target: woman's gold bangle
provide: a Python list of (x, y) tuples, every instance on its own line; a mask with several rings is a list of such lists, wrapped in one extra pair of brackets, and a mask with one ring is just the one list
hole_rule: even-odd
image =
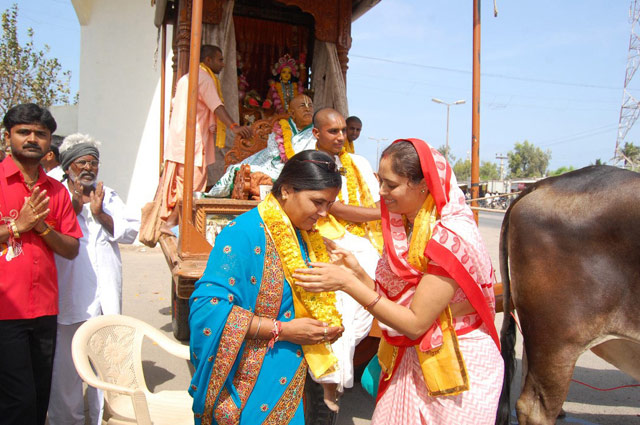
[(375, 298), (372, 302), (365, 306), (364, 307), (365, 310), (370, 311), (371, 308), (376, 305), (381, 298), (381, 294), (378, 294), (377, 298)]

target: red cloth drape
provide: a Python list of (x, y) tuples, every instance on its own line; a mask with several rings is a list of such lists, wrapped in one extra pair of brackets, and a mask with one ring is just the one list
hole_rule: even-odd
[[(311, 45), (312, 32), (303, 26), (263, 20), (240, 16), (234, 16), (237, 51), (243, 63), (242, 72), (249, 83), (249, 90), (256, 90), (265, 99), (269, 88), (268, 79), (277, 79), (271, 73), (271, 69), (281, 56), (287, 53), (298, 61), (302, 55), (306, 57), (307, 67), (310, 60), (308, 53)], [(305, 80), (302, 86), (309, 87)]]

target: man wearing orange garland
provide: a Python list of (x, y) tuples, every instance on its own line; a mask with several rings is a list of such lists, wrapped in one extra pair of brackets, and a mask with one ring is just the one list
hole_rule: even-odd
[(293, 98), (289, 106), (290, 118), (276, 122), (267, 142), (267, 147), (244, 160), (239, 164), (235, 164), (228, 167), (225, 173), (207, 194), (216, 197), (226, 197), (230, 196), (235, 173), (241, 164), (246, 164), (250, 165), (252, 173), (257, 172), (263, 173), (275, 180), (279, 175), (287, 159), (300, 151), (314, 148), (316, 140), (312, 132), (313, 104), (310, 98), (303, 93)]
[[(248, 127), (240, 126), (234, 121), (224, 107), (220, 83), (217, 76), (224, 67), (223, 53), (217, 45), (202, 45), (200, 53), (200, 64), (198, 80), (198, 93), (196, 123), (193, 191), (198, 192), (204, 191), (207, 181), (207, 166), (215, 162), (215, 147), (224, 148), (226, 129), (228, 128), (235, 134), (247, 138), (251, 136), (251, 131)], [(165, 166), (162, 182), (162, 202), (160, 210), (160, 219), (165, 222), (161, 229), (163, 233), (173, 234), (170, 229), (178, 223), (178, 212), (176, 206), (182, 197), (184, 173), (188, 86), (188, 74), (184, 74), (177, 83), (169, 126), (169, 135), (165, 143), (164, 156)]]
[[(330, 211), (330, 217), (319, 220), (317, 226), (323, 236), (334, 241), (339, 247), (351, 251), (368, 274), (374, 277), (382, 246), (382, 237), (380, 225), (380, 215), (378, 182), (368, 162), (364, 157), (346, 152), (347, 125), (343, 116), (336, 109), (324, 108), (314, 114), (314, 126), (313, 133), (317, 140), (316, 148), (329, 154), (343, 170), (341, 191)], [(336, 292), (336, 305), (342, 315), (345, 330), (341, 338), (332, 345), (333, 350), (339, 360), (339, 371), (317, 380), (323, 386), (325, 393), (325, 402), (330, 409), (338, 410), (336, 394), (342, 392), (344, 387), (353, 387), (353, 358), (355, 347), (369, 332), (372, 322), (372, 316), (350, 296), (342, 292)]]

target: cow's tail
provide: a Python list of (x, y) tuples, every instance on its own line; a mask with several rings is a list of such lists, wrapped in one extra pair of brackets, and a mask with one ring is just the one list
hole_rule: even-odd
[(512, 315), (510, 281), (508, 257), (508, 230), (510, 213), (519, 196), (510, 206), (505, 215), (501, 229), (499, 248), (499, 256), (500, 268), (503, 285), (503, 310), (504, 314), (500, 337), (501, 347), (501, 353), (505, 366), (505, 373), (502, 391), (499, 402), (496, 423), (498, 425), (509, 425), (511, 416), (510, 407), (510, 388), (513, 377), (515, 373), (515, 358), (516, 326), (515, 321)]

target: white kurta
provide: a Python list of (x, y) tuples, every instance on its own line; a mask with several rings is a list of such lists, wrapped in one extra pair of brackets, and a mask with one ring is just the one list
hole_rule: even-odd
[(101, 314), (121, 314), (122, 265), (118, 243), (130, 244), (135, 240), (139, 229), (139, 218), (127, 213), (125, 204), (111, 188), (104, 187), (105, 194), (103, 202), (103, 210), (112, 217), (114, 225), (114, 234), (112, 235), (93, 217), (88, 203), (84, 205), (81, 213), (77, 217), (84, 236), (80, 240), (79, 255), (71, 261), (55, 255), (59, 286), (59, 308), (58, 323), (67, 325), (83, 321)]
[[(59, 307), (57, 341), (53, 367), (51, 390), (48, 415), (50, 425), (85, 425), (82, 381), (76, 372), (71, 356), (71, 342), (76, 331), (84, 321), (102, 314), (121, 314), (122, 267), (118, 243), (132, 243), (138, 234), (139, 226), (139, 217), (127, 214), (126, 206), (112, 189), (104, 187), (105, 194), (103, 202), (103, 210), (112, 217), (114, 226), (113, 236), (93, 217), (88, 203), (84, 205), (81, 213), (77, 217), (84, 236), (80, 239), (79, 255), (71, 261), (55, 255), (59, 288)], [(91, 425), (101, 425), (103, 402), (102, 392), (90, 388), (87, 393)]]
[(53, 178), (57, 180), (58, 181), (62, 181), (64, 175), (64, 171), (62, 169), (60, 165), (59, 165), (47, 172), (48, 176)]
[[(332, 344), (332, 349), (338, 360), (338, 371), (316, 380), (321, 383), (338, 383), (338, 392), (353, 386), (354, 378), (353, 358), (357, 344), (368, 335), (372, 324), (373, 317), (357, 302), (349, 295), (341, 291), (336, 291), (336, 307), (341, 314), (345, 329), (341, 337)], [(375, 280), (375, 271), (380, 257), (378, 252), (368, 239), (345, 231), (345, 235), (341, 238), (333, 240), (337, 245), (353, 253), (360, 264), (371, 278)], [(367, 160), (362, 156), (351, 154), (353, 165), (359, 170), (369, 189), (374, 202), (379, 201), (379, 184)], [(342, 176), (342, 200), (348, 200), (348, 193), (346, 176)], [(339, 167), (343, 166), (337, 155), (334, 159)]]

